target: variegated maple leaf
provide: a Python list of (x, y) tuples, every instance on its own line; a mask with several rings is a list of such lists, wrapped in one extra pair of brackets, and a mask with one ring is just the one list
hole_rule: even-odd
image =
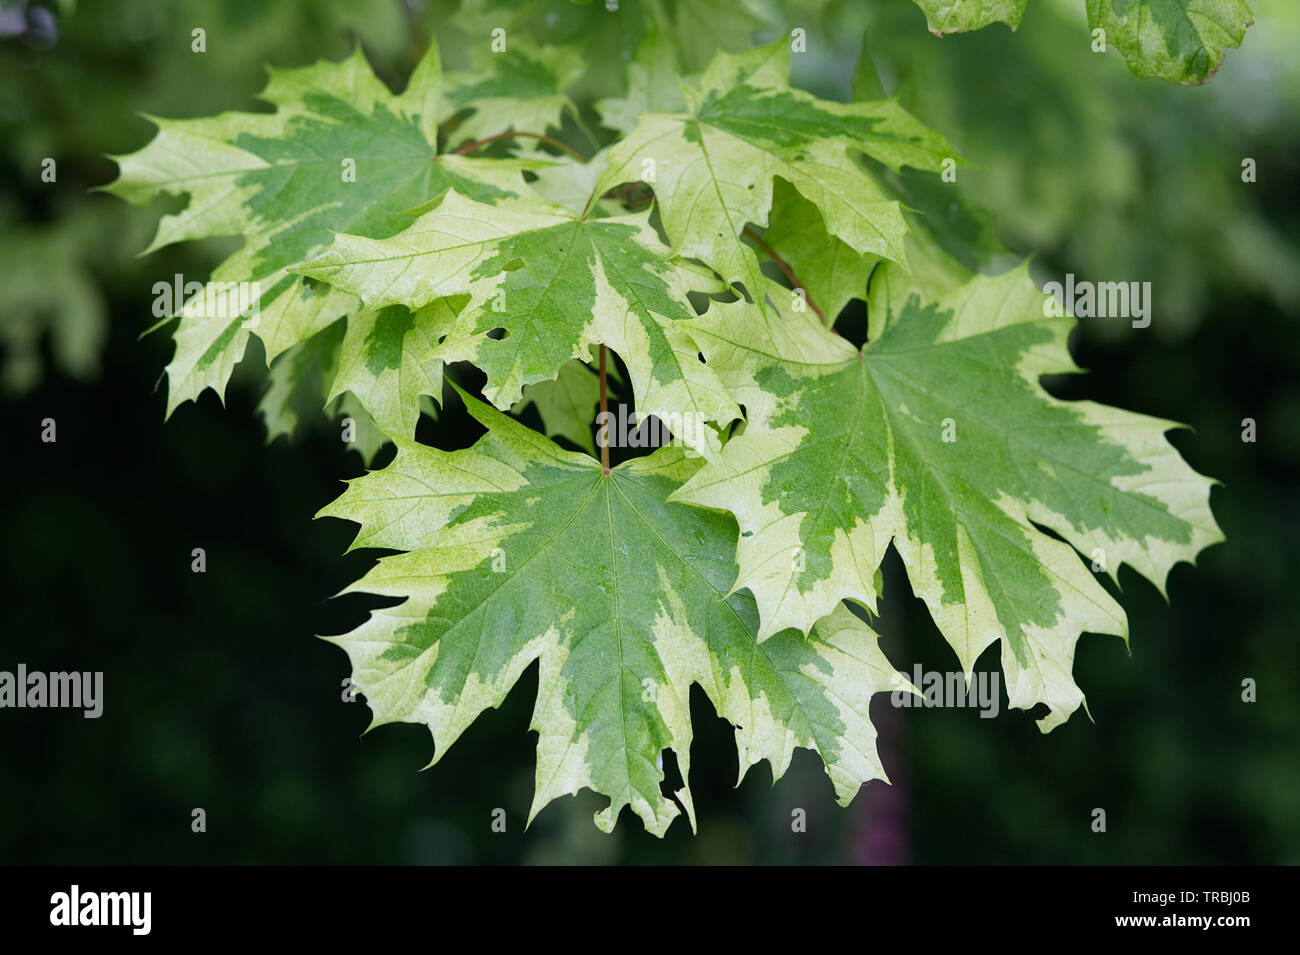
[(481, 43), (473, 49), (479, 64), (476, 69), (450, 75), (446, 100), (458, 110), (470, 110), (469, 114), (448, 135), (448, 146), (455, 147), (509, 130), (522, 130), (537, 133), (560, 126), (563, 113), (577, 114), (577, 109), (564, 92), (581, 76), (584, 68), (578, 50), (565, 47), (539, 47), (516, 35), (504, 50), (493, 50), (491, 43)]
[[(531, 662), (540, 661), (539, 685), (531, 726), (539, 735), (536, 788), (530, 819), (555, 797), (588, 788), (611, 798), (596, 823), (608, 832), (627, 805), (659, 836), (683, 808), (695, 826), (690, 784), (690, 684), (701, 686), (721, 716), (735, 725), (741, 779), (749, 766), (767, 758), (777, 779), (784, 773), (797, 746), (819, 752), (843, 804), (870, 778), (884, 778), (867, 709), (874, 693), (911, 688), (880, 652), (876, 635), (845, 607), (836, 608), (806, 634), (790, 629), (757, 643), (758, 613), (749, 595), (729, 592), (735, 576), (735, 524), (728, 516), (667, 501), (669, 496), (702, 463), (668, 447), (605, 472), (592, 457), (568, 451), (467, 395), (468, 409), (488, 430), (472, 448), (448, 453), (400, 440), (394, 462), (357, 480), (323, 513), (361, 524), (354, 546), (398, 549), (347, 590), (407, 598), (333, 641), (345, 649), (377, 725), (397, 721), (424, 723), (433, 732), (436, 762), (484, 709), (498, 706)], [(662, 793), (661, 753), (673, 750), (684, 782), (673, 798)]]
[[(943, 159), (956, 156), (943, 137), (922, 125), (891, 100), (841, 104), (823, 100), (788, 85), (790, 46), (785, 40), (744, 54), (719, 54), (696, 85), (681, 85), (685, 110), (673, 113), (642, 112), (634, 130), (610, 149), (608, 166), (597, 185), (600, 192), (633, 180), (653, 185), (664, 227), (676, 253), (703, 261), (727, 280), (756, 290), (762, 283), (755, 253), (741, 238), (747, 225), (767, 226), (775, 179), (784, 179), (819, 210), (829, 233), (856, 252), (902, 261), (905, 228), (899, 204), (887, 197), (859, 163), (858, 154), (866, 154), (896, 169), (904, 164), (937, 171)], [(626, 111), (618, 103), (606, 107), (609, 122), (625, 123)]]
[(395, 305), (375, 310), (358, 308), (349, 316), (328, 398), (333, 401), (347, 391), (353, 394), (369, 412), (378, 427), (386, 434), (413, 436), (420, 413), (420, 398), (425, 395), (442, 400), (443, 363), (437, 352), (438, 342), (456, 320), (455, 299), (439, 299), (416, 311)]
[[(409, 320), (355, 310), (346, 322), (338, 321), (288, 349), (270, 364), (258, 410), (266, 425), (268, 443), (283, 435), (292, 439), (305, 418), (319, 424), (321, 408), (337, 422), (339, 436), (369, 464), (388, 440), (387, 434), (413, 433), (419, 412), (435, 413), (434, 396), (441, 396), (442, 368), (440, 360), (419, 364), (419, 331), (412, 332)], [(410, 361), (409, 367), (389, 366), (389, 362)]]
[(1044, 318), (1044, 298), (1023, 267), (997, 277), (977, 276), (941, 295), (924, 292), (898, 266), (883, 264), (869, 293), (875, 338), (860, 351), (825, 329), (809, 312), (776, 311), (785, 290), (773, 289), (773, 309), (763, 314), (741, 302), (717, 306), (689, 325), (708, 362), (747, 410), (747, 428), (673, 496), (675, 500), (732, 511), (740, 525), (737, 587), (747, 587), (757, 596), (761, 639), (789, 627), (806, 629), (845, 598), (876, 604), (874, 573), (891, 541), (901, 554), (915, 593), (924, 600), (968, 675), (983, 649), (1000, 639), (1010, 705), (1025, 708), (1045, 702), (1044, 731), (1068, 717), (1083, 700), (1071, 674), (1075, 644), (1081, 631), (1127, 635), (1126, 617), (1073, 548), (1113, 573), (1126, 562), (1161, 588), (1172, 566), (1222, 538), (1207, 503), (1212, 482), (1191, 470), (1163, 435), (1176, 424), (1084, 401), (1057, 401), (1037, 381), (1044, 374), (1077, 371), (1065, 346), (1073, 318)]
[(386, 239), (340, 234), (323, 254), (300, 268), (300, 272), (360, 297), (371, 309), (399, 303), (415, 309), (447, 296), (468, 295), (468, 301), (438, 351), (444, 360), (470, 360), (487, 374), (486, 396), (500, 408), (510, 408), (526, 385), (555, 378), (567, 360), (588, 357), (591, 344), (605, 344), (615, 349), (627, 365), (639, 414), (654, 413), (664, 420), (691, 414), (694, 425), (680, 429), (682, 440), (706, 454), (717, 453), (718, 437), (706, 422), (728, 423), (740, 413), (679, 323), (697, 317), (687, 293), (717, 288), (708, 272), (673, 258), (649, 224), (649, 211), (599, 219), (535, 198), (503, 199), (490, 206), (451, 191), (404, 232)]
[[(345, 61), (271, 72), (261, 98), (277, 108), (273, 113), (230, 112), (210, 119), (155, 120), (159, 134), (140, 151), (118, 158), (121, 176), (106, 189), (135, 204), (145, 203), (164, 193), (190, 196), (183, 211), (163, 217), (148, 252), (181, 240), (237, 235), (245, 237), (243, 246), (214, 270), (205, 289), (178, 308), (177, 349), (169, 368), (168, 412), (210, 387), (221, 395), (252, 334), (261, 338), (269, 361), (356, 309), (356, 299), (335, 289), (314, 286), (289, 270), (325, 247), (336, 230), (382, 237), (399, 233), (414, 221), (408, 210), (451, 188), (485, 203), (525, 192), (519, 161), (436, 154), (438, 126), (463, 108), (467, 89), (486, 89), (490, 79), (476, 75), (450, 80), (443, 76), (435, 44), (417, 67), (405, 91), (394, 96), (373, 73), (359, 48)], [(356, 320), (367, 328), (350, 331), (346, 345), (370, 338), (372, 315)], [(474, 131), (492, 130), (490, 110), (472, 115)], [(548, 98), (537, 115), (543, 125), (551, 120), (554, 105)], [(499, 117), (507, 128), (519, 125), (521, 108)], [(517, 91), (536, 88), (500, 79), (498, 85)]]
[(774, 190), (773, 203), (767, 235), (763, 241), (776, 252), (798, 280), (810, 307), (819, 312), (827, 324), (833, 326), (838, 315), (851, 299), (865, 300), (868, 280), (880, 256), (858, 253), (841, 240), (828, 233), (823, 218), (813, 204), (784, 182), (778, 182)]

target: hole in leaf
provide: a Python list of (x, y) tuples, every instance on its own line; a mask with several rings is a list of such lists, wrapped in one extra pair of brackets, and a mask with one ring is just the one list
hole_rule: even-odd
[(684, 787), (685, 782), (682, 778), (678, 761), (674, 751), (670, 748), (662, 751), (661, 756), (661, 762), (663, 774), (663, 778), (660, 783), (661, 794), (667, 798), (676, 800), (675, 793)]
[[(421, 415), (418, 421), (415, 438), (421, 443), (447, 451), (458, 450), (472, 446), (486, 431), (485, 426), (468, 412), (464, 402), (454, 388), (447, 386), (442, 392), (437, 421), (426, 415)], [(482, 400), (481, 392), (487, 376), (471, 364), (464, 362), (453, 362), (446, 368), (445, 375), (447, 380), (456, 384), (472, 395)]]
[(866, 344), (868, 324), (866, 303), (858, 299), (851, 299), (838, 316), (827, 314), (827, 320), (834, 322), (833, 329), (842, 336), (856, 348), (861, 348)]

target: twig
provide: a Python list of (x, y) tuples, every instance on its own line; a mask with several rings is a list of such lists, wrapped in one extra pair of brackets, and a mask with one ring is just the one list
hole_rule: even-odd
[(791, 268), (766, 240), (747, 225), (744, 231), (773, 261), (782, 271), (795, 288), (803, 293), (804, 299), (818, 316), (824, 326), (828, 325), (826, 317), (806, 289), (800, 282)]
[[(608, 430), (607, 385), (606, 358), (606, 346), (602, 343), (599, 347), (599, 366), (600, 416), (601, 426), (604, 430), (604, 436), (600, 443), (602, 469), (605, 476), (610, 474)], [(598, 438), (602, 437), (598, 433)]]

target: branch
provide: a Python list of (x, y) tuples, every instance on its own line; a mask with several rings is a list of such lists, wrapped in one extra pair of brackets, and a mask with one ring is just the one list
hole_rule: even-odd
[(750, 227), (746, 226), (743, 233), (749, 236), (773, 261), (781, 270), (796, 289), (802, 292), (807, 303), (818, 316), (824, 326), (828, 325), (826, 316), (814, 301), (808, 291), (800, 282), (791, 268), (772, 247), (767, 241)]
[(601, 461), (604, 476), (610, 474), (608, 431), (607, 386), (606, 359), (606, 346), (602, 343), (599, 347), (599, 381), (601, 421), (605, 432), (605, 440), (600, 441)]

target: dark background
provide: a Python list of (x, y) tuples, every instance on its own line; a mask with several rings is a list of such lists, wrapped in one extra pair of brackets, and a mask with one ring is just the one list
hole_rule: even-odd
[[(313, 635), (341, 633), (361, 622), (373, 599), (329, 597), (363, 573), (374, 553), (344, 555), (353, 525), (311, 517), (364, 468), (324, 417), (269, 445), (256, 411), (260, 374), (246, 361), (222, 406), (211, 391), (163, 422), (168, 333), (145, 336), (153, 281), (209, 268), (230, 244), (200, 243), (136, 259), (165, 203), (143, 211), (86, 190), (116, 175), (105, 155), (138, 149), (153, 131), (136, 113), (192, 117), (252, 106), (265, 61), (288, 66), (343, 55), (358, 34), (386, 80), (405, 76), (440, 13), (386, 4), (102, 3), (52, 7), (56, 36), (0, 37), (0, 228), (0, 350), (9, 362), (33, 341), (1, 402), (0, 669), (104, 670), (104, 716), (88, 721), (77, 711), (0, 710), (0, 863), (401, 863), (536, 862), (1300, 863), (1300, 577), (1300, 336), (1296, 336), (1298, 75), (1293, 56), (1300, 18), (1289, 4), (1255, 3), (1258, 21), (1209, 87), (1189, 90), (1130, 76), (1119, 59), (1068, 54), (1051, 45), (1079, 24), (1048, 2), (1015, 35), (1001, 27), (935, 41), (910, 3), (870, 11), (886, 86), (981, 165), (963, 185), (1037, 271), (1156, 281), (1153, 327), (1135, 332), (1098, 318), (1081, 322), (1075, 359), (1092, 372), (1052, 389), (1191, 424), (1171, 438), (1195, 469), (1223, 481), (1211, 499), (1227, 541), (1171, 573), (1168, 602), (1131, 570), (1120, 573), (1133, 656), (1114, 637), (1083, 637), (1074, 670), (1091, 708), (1045, 737), (1023, 711), (895, 710), (876, 698), (886, 766), (897, 785), (870, 784), (846, 810), (837, 807), (817, 757), (803, 750), (775, 788), (763, 763), (736, 789), (732, 733), (699, 695), (692, 782), (701, 832), (680, 822), (657, 841), (627, 812), (611, 837), (589, 821), (602, 801), (588, 793), (554, 803), (523, 831), (532, 785), (534, 668), (428, 772), (433, 743), (422, 726), (387, 726), (363, 737), (369, 710), (341, 699), (347, 657)], [(956, 663), (890, 554), (882, 628), (895, 665), (948, 671)], [(811, 42), (807, 85), (829, 96), (847, 85), (863, 25), (830, 5), (826, 43)], [(81, 279), (94, 285), (88, 362), (62, 359), (61, 293)], [(420, 436), (454, 448), (476, 435), (454, 405), (436, 432), (426, 420)], [(9, 294), (35, 274), (51, 300), (30, 305)], [(602, 9), (554, 4), (574, 31)], [(59, 156), (58, 186), (39, 182), (40, 157)], [(208, 28), (206, 59), (188, 52), (191, 25)], [(1258, 159), (1259, 182), (1240, 183), (1240, 156)], [(207, 573), (191, 574), (191, 548), (206, 548)], [(792, 808), (807, 809), (808, 832), (790, 832)], [(57, 444), (39, 441), (45, 417), (57, 419)], [(507, 810), (508, 832), (489, 831), (493, 808)], [(1242, 679), (1258, 681), (1258, 703), (1241, 702)], [(190, 832), (193, 808), (207, 811), (207, 833)], [(1093, 808), (1106, 809), (1108, 832), (1090, 831)], [(1244, 417), (1257, 420), (1258, 442), (1242, 443)], [(19, 253), (50, 247), (46, 261)]]

